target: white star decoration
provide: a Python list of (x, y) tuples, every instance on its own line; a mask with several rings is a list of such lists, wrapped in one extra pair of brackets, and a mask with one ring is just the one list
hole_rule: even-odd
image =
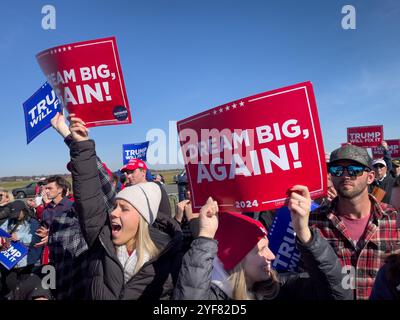
[(215, 115), (228, 111), (235, 109), (239, 106), (239, 107), (243, 107), (245, 104), (243, 100), (241, 100), (241, 101), (237, 103), (233, 103), (232, 105), (227, 105), (224, 107), (217, 107), (217, 108), (213, 110), (213, 114)]

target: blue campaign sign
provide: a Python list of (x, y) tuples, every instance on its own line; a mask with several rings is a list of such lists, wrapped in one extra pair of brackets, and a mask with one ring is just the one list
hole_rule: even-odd
[(141, 143), (127, 144), (123, 144), (123, 164), (125, 165), (130, 161), (128, 160), (132, 159), (136, 158), (141, 160), (146, 161), (147, 150), (149, 145), (149, 141), (146, 141)]
[[(28, 248), (27, 248), (22, 244), (18, 242), (11, 241), (9, 248), (5, 250), (0, 251), (0, 262), (3, 266), (9, 270), (10, 270), (27, 255), (28, 251)], [(1, 229), (0, 230), (0, 237), (10, 238), (12, 236), (8, 234), (8, 233)]]
[(53, 118), (57, 111), (61, 112), (62, 107), (60, 102), (51, 86), (47, 82), (41, 86), (28, 100), (23, 103), (23, 106), (25, 118), (25, 124), (27, 140), (27, 145), (35, 138), (51, 126), (50, 120)]
[[(290, 212), (287, 206), (276, 210), (275, 217), (268, 233), (269, 247), (276, 257), (272, 265), (275, 270), (279, 272), (298, 272), (298, 264), (300, 260), (300, 254), (295, 244), (295, 233), (292, 226)], [(311, 208), (311, 212), (320, 206), (312, 201)]]

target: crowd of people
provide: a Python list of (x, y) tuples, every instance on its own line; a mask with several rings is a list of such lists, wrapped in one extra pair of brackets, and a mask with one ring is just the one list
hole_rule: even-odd
[[(69, 150), (71, 159), (67, 166), (72, 176), (72, 186), (61, 176), (50, 177), (38, 188), (36, 198), (24, 200), (14, 200), (12, 194), (3, 189), (0, 194), (0, 228), (10, 234), (12, 238), (0, 237), (0, 250), (8, 250), (11, 241), (18, 241), (28, 248), (28, 254), (10, 270), (0, 265), (1, 282), (0, 299), (19, 300), (81, 300), (85, 299), (106, 300), (170, 299), (183, 300), (267, 300), (296, 299), (333, 300), (400, 299), (400, 160), (391, 158), (387, 146), (384, 142), (384, 158), (372, 160), (366, 149), (348, 144), (332, 151), (327, 164), (328, 195), (318, 200), (320, 207), (310, 213), (312, 199), (306, 185), (288, 186), (289, 198), (287, 203), (296, 237), (295, 241), (301, 255), (300, 272), (276, 272), (271, 265), (275, 257), (269, 246), (268, 231), (274, 217), (274, 211), (239, 213), (222, 211), (217, 202), (210, 197), (199, 212), (193, 212), (190, 201), (190, 188), (187, 180), (181, 181), (185, 191), (180, 193), (180, 200), (173, 216), (162, 176), (150, 177), (146, 163), (138, 159), (133, 159), (119, 170), (125, 175), (122, 184), (120, 177), (112, 173), (96, 154), (95, 142), (90, 139), (84, 122), (73, 114), (69, 115), (69, 127), (61, 113), (52, 118), (52, 126), (62, 137)], [(44, 266), (51, 266), (54, 270), (54, 285), (44, 286)]]

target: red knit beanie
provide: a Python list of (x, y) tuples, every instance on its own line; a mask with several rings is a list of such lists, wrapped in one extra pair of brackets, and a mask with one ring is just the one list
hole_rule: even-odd
[(236, 213), (226, 212), (224, 213), (219, 213), (219, 223), (215, 238), (218, 242), (218, 257), (223, 264), (226, 271), (233, 269), (254, 247), (261, 239), (267, 237), (267, 232), (264, 226), (260, 222), (242, 214)]

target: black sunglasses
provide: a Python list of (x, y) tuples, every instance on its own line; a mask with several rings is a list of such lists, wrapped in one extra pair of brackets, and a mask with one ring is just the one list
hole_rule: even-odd
[(386, 167), (384, 165), (380, 164), (376, 164), (372, 166), (375, 168), (381, 168)]
[(369, 167), (354, 165), (351, 165), (347, 166), (331, 166), (327, 169), (332, 176), (339, 177), (343, 175), (345, 168), (347, 171), (349, 176), (351, 177), (360, 176), (362, 175), (364, 171), (370, 171)]

